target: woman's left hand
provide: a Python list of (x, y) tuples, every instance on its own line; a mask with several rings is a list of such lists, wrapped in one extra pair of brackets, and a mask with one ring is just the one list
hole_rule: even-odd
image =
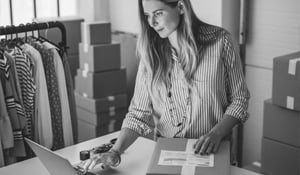
[(223, 138), (223, 136), (219, 134), (217, 134), (212, 131), (207, 134), (203, 136), (202, 136), (197, 140), (193, 146), (195, 154), (196, 154), (200, 153), (200, 155), (207, 155), (212, 153), (216, 153), (218, 150), (221, 142)]

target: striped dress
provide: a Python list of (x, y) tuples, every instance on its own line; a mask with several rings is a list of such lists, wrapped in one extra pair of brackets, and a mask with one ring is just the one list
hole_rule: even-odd
[(163, 137), (174, 137), (197, 138), (207, 133), (219, 122), (228, 115), (236, 118), (242, 123), (246, 121), (248, 117), (247, 109), (250, 96), (244, 77), (238, 48), (236, 43), (228, 32), (221, 28), (205, 24), (200, 26), (196, 38), (199, 50), (199, 56), (200, 62), (192, 80), (192, 86), (190, 89), (184, 82), (184, 73), (177, 56), (173, 51), (172, 58), (165, 59), (174, 59), (172, 69), (169, 74), (170, 82), (170, 86), (166, 92), (162, 92), (162, 96), (163, 102), (159, 104), (154, 102), (154, 99), (149, 92), (150, 77), (145, 69), (145, 65), (141, 61), (139, 67), (136, 79), (134, 94), (127, 114), (123, 122), (122, 128), (129, 128), (144, 136), (153, 133), (155, 127)]

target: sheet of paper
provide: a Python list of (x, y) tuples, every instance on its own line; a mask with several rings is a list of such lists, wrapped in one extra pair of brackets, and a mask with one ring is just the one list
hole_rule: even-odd
[(203, 156), (198, 154), (194, 154), (194, 152), (174, 151), (161, 150), (160, 156), (159, 158), (158, 165), (177, 166), (190, 166), (209, 167), (213, 167), (214, 165), (214, 154), (207, 155), (203, 155)]

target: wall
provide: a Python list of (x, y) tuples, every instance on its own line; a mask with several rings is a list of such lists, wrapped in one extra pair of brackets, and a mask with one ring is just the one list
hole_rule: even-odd
[(138, 7), (138, 0), (110, 0), (110, 19), (112, 23), (112, 29), (115, 30), (136, 34), (139, 33), (139, 26)]
[(221, 1), (219, 0), (209, 0), (211, 1), (203, 0), (191, 0), (191, 2), (193, 6), (193, 8), (198, 18), (202, 20), (203, 21), (220, 26), (222, 25), (222, 17), (221, 19), (222, 13), (222, 3), (218, 3)]
[(263, 113), (263, 101), (268, 98), (271, 98), (272, 88), (272, 62), (274, 57), (296, 51), (300, 51), (300, 0), (253, 0), (249, 2), (249, 14), (246, 53), (246, 78), (251, 94), (250, 107), (249, 105), (250, 118), (247, 122), (244, 128), (244, 139), (243, 160), (244, 164), (250, 163), (251, 161), (260, 160), (261, 148)]
[(85, 21), (108, 21), (110, 20), (109, 7), (109, 0), (78, 0), (78, 7), (77, 11), (78, 11), (80, 17), (84, 18)]
[(191, 0), (192, 5), (195, 12), (198, 18), (205, 22), (219, 26), (221, 26), (230, 31), (234, 38), (234, 39), (238, 40), (239, 35), (240, 9), (240, 0), (209, 0), (211, 1), (203, 0)]

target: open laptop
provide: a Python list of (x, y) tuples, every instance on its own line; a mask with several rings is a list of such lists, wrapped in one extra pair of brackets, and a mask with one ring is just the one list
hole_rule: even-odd
[(41, 145), (29, 139), (25, 138), (24, 137), (25, 140), (36, 155), (42, 163), (46, 168), (51, 175), (57, 175), (61, 174), (66, 175), (94, 175), (94, 173), (88, 172), (84, 173), (82, 172), (78, 169), (71, 165), (69, 161), (65, 158), (56, 153)]

